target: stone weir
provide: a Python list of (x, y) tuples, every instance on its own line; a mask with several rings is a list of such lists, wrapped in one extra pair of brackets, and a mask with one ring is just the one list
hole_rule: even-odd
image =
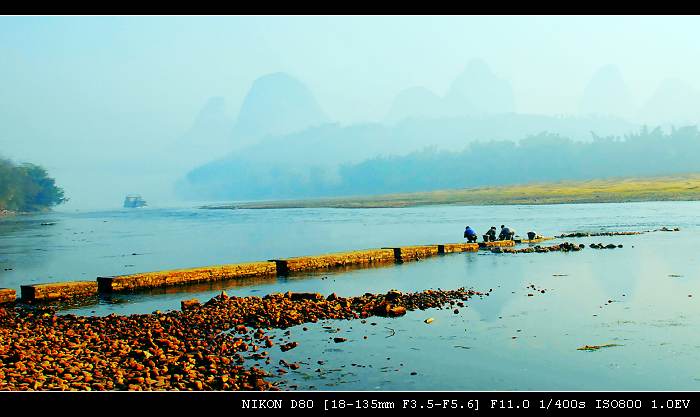
[(405, 262), (423, 259), (429, 257), (436, 256), (441, 253), (439, 250), (439, 245), (426, 245), (424, 246), (411, 246), (387, 248), (382, 248), (392, 250), (394, 254), (394, 258), (396, 262)]
[(216, 281), (257, 276), (272, 275), (277, 273), (275, 262), (254, 262), (185, 269), (143, 273), (122, 276), (102, 277), (97, 277), (97, 283), (99, 287), (99, 291), (107, 293), (114, 292), (132, 291), (136, 290)]
[(520, 244), (533, 244), (540, 243), (546, 241), (555, 239), (552, 237), (538, 237), (540, 238), (530, 239), (517, 239), (516, 238), (515, 243)]
[(16, 293), (14, 289), (2, 288), (0, 288), (0, 304), (9, 303), (14, 302), (16, 298)]
[(72, 281), (70, 282), (46, 283), (42, 284), (24, 285), (21, 286), (21, 298), (23, 302), (46, 301), (53, 301), (70, 299), (84, 297), (96, 296), (98, 293), (98, 285), (96, 281)]
[[(375, 264), (398, 263), (413, 261), (444, 254), (462, 252), (475, 252), (482, 248), (514, 246), (515, 242), (511, 240), (482, 243), (458, 243), (381, 248), (355, 251), (254, 262), (142, 273), (119, 276), (98, 277), (96, 281), (85, 281), (39, 284), (21, 286), (22, 294), (22, 301), (28, 302), (39, 301), (52, 301), (91, 296), (101, 293), (126, 292), (229, 280), (233, 279), (282, 275), (297, 272), (309, 271), (351, 266), (370, 266)], [(14, 302), (14, 290), (0, 290), (0, 304), (5, 298)]]
[(285, 275), (295, 272), (325, 269), (356, 265), (368, 265), (378, 263), (392, 263), (396, 261), (393, 249), (372, 249), (356, 251), (335, 253), (315, 256), (309, 256), (272, 260), (276, 265), (278, 275)]
[(512, 240), (501, 240), (503, 241), (498, 241), (482, 242), (478, 243), (480, 249), (485, 249), (495, 247), (510, 247), (515, 246), (516, 241)]
[(455, 243), (453, 244), (444, 244), (438, 245), (438, 252), (442, 254), (443, 253), (468, 252), (477, 252), (479, 249), (479, 243)]

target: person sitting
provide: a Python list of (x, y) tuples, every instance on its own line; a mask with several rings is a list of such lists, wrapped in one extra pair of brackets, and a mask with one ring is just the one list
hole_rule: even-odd
[(531, 231), (527, 233), (527, 235), (529, 240), (535, 240), (537, 237), (537, 233)]
[(483, 236), (484, 242), (496, 241), (496, 227), (494, 226), (492, 226), (487, 233)]
[(470, 226), (466, 226), (464, 233), (464, 238), (466, 238), (467, 239), (469, 243), (473, 243), (477, 241), (477, 234)]

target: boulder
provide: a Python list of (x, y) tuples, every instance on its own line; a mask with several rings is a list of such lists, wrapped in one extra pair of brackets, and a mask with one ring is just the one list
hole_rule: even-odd
[(292, 301), (305, 300), (323, 300), (324, 298), (321, 294), (317, 293), (296, 293), (288, 292), (289, 297)]
[(403, 295), (400, 291), (393, 289), (388, 292), (387, 293), (385, 298), (388, 300), (392, 301), (398, 299)]
[(197, 307), (201, 306), (200, 305), (200, 303), (198, 299), (192, 299), (188, 300), (182, 300), (181, 303), (181, 310), (185, 310)]

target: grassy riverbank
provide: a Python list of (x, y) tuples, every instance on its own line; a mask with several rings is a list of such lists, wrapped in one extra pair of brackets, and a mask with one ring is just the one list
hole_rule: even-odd
[(271, 201), (203, 206), (208, 209), (238, 209), (321, 208), (378, 208), (405, 207), (427, 205), (494, 205), (539, 204), (596, 203), (655, 201), (687, 201), (700, 200), (700, 174), (691, 174), (683, 176), (574, 181), (460, 189), (368, 196)]

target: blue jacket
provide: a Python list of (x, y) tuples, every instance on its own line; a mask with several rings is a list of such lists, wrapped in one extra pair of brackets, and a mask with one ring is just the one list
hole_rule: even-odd
[(476, 234), (476, 233), (472, 228), (468, 227), (467, 227), (464, 232), (464, 236), (475, 236)]

